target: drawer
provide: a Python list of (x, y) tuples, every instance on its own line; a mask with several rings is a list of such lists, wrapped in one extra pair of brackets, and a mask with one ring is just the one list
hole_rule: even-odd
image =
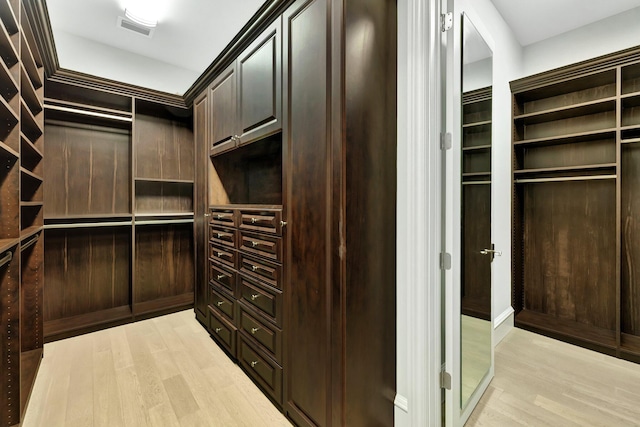
[(263, 347), (272, 358), (277, 362), (281, 363), (282, 349), (282, 331), (270, 324), (259, 319), (260, 317), (251, 311), (245, 308), (240, 303), (239, 308), (240, 316), (239, 329), (248, 337)]
[(273, 236), (257, 234), (241, 230), (239, 234), (239, 249), (249, 253), (264, 257), (277, 262), (282, 262), (283, 255), (282, 242), (282, 238)]
[(236, 230), (231, 229), (213, 225), (209, 225), (209, 237), (210, 241), (218, 245), (222, 245), (226, 247), (235, 248), (236, 238)]
[(215, 288), (216, 287), (210, 286), (210, 296), (209, 303), (210, 307), (217, 311), (227, 318), (230, 322), (235, 323), (236, 314), (236, 300), (232, 296), (228, 295), (224, 292)]
[(233, 294), (235, 295), (236, 287), (236, 273), (219, 263), (212, 261), (209, 262), (210, 268), (209, 280), (213, 283), (217, 284), (229, 290)]
[(215, 260), (228, 266), (231, 268), (236, 269), (236, 262), (237, 258), (236, 251), (231, 249), (228, 247), (220, 246), (209, 243), (209, 259)]
[(236, 212), (234, 209), (227, 207), (211, 207), (210, 210), (211, 217), (210, 222), (213, 224), (219, 225), (227, 227), (237, 227), (236, 219), (237, 217)]
[(268, 209), (243, 209), (239, 211), (239, 228), (243, 230), (255, 231), (277, 235), (281, 235), (282, 228), (280, 223), (281, 219), (281, 209), (276, 209), (272, 210)]
[(240, 280), (240, 300), (244, 302), (247, 306), (257, 311), (275, 324), (280, 325), (282, 318), (282, 291), (260, 284), (260, 282), (252, 280), (239, 274)]
[(278, 405), (282, 405), (282, 368), (273, 361), (263, 352), (250, 344), (243, 336), (239, 334), (238, 357), (238, 361), (247, 373)]
[(261, 280), (274, 287), (282, 289), (282, 267), (274, 263), (256, 257), (252, 257), (245, 254), (239, 253), (238, 256), (238, 271), (255, 278)]
[(214, 310), (209, 307), (209, 318), (211, 335), (232, 357), (236, 358), (236, 349), (237, 329), (232, 324), (227, 321)]

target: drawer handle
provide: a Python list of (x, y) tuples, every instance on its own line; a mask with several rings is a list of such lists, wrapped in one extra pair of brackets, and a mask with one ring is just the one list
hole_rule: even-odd
[(217, 255), (219, 258), (223, 256), (224, 254), (224, 252), (217, 252)]
[(224, 303), (224, 301), (219, 301), (215, 304), (219, 307), (221, 307)]
[(218, 220), (220, 220), (226, 217), (224, 216), (226, 215), (220, 214), (218, 214), (217, 217)]
[(287, 222), (286, 221), (282, 221), (281, 219), (280, 224), (281, 228), (284, 228), (287, 224)]
[(251, 218), (251, 223), (254, 224), (258, 221), (256, 218)]
[(260, 362), (256, 361), (252, 361), (250, 364), (252, 368), (256, 368), (254, 367)]
[(206, 213), (204, 215), (205, 219), (206, 217), (210, 217), (210, 214)]
[(218, 275), (217, 276), (217, 280), (220, 280), (226, 277), (226, 275), (224, 274), (220, 274)]
[(260, 330), (260, 328), (251, 328), (251, 333), (254, 334)]
[(252, 294), (251, 296), (251, 300), (254, 301), (260, 297), (260, 294)]
[(251, 267), (254, 272), (258, 270), (259, 268), (258, 266), (254, 265), (251, 266)]
[(254, 241), (251, 242), (253, 248), (254, 247), (255, 247), (259, 245), (261, 243)]
[(219, 334), (219, 332), (223, 329), (219, 328), (215, 328), (215, 333), (218, 334)]

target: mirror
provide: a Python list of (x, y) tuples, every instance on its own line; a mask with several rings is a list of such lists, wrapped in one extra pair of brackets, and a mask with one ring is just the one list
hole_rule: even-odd
[(492, 361), (491, 264), (495, 253), (491, 241), (491, 193), (492, 65), (493, 53), (467, 15), (462, 16), (462, 127), (461, 192), (462, 196), (461, 229), (462, 250), (461, 271), (461, 313), (460, 336), (461, 341), (460, 394), (461, 409), (465, 408), (470, 399), (490, 369)]

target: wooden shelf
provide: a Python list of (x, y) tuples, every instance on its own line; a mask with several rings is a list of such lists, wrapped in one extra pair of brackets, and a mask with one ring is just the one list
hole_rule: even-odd
[(616, 107), (616, 97), (610, 97), (603, 99), (562, 107), (514, 116), (514, 121), (523, 124), (528, 125), (541, 123), (594, 114), (610, 111), (615, 111)]
[(40, 113), (43, 109), (42, 104), (39, 99), (35, 88), (26, 73), (25, 69), (21, 64), (20, 68), (21, 84), (21, 95), (23, 99), (34, 116)]
[(43, 85), (38, 68), (30, 47), (26, 41), (25, 37), (21, 38), (22, 59), (22, 63), (29, 78), (35, 88), (39, 88)]
[(21, 122), (21, 131), (31, 142), (35, 142), (43, 133), (43, 129), (38, 123), (34, 116), (23, 100), (21, 100), (21, 112), (23, 120)]
[(550, 336), (556, 338), (560, 337), (566, 339), (570, 342), (574, 342), (579, 341), (612, 350), (617, 348), (616, 334), (616, 330), (608, 330), (592, 326), (569, 320), (563, 319), (529, 310), (523, 310), (515, 316), (515, 322), (516, 326), (520, 327)]
[[(19, 62), (19, 57), (16, 48), (13, 43), (11, 37), (7, 31), (4, 26), (0, 25), (0, 55), (2, 59), (6, 64), (9, 69)], [(5, 1), (7, 0), (0, 0), (0, 4)]]
[(19, 123), (19, 118), (17, 113), (13, 109), (7, 102), (4, 98), (0, 97), (0, 117), (5, 119), (9, 121), (8, 127), (13, 127)]
[(539, 183), (562, 182), (577, 181), (602, 180), (610, 180), (617, 179), (617, 175), (586, 175), (584, 176), (578, 176), (558, 177), (536, 178), (525, 178), (515, 179), (514, 182), (516, 184)]
[(32, 154), (41, 159), (43, 158), (43, 154), (25, 135), (21, 133), (20, 135), (21, 143), (21, 149), (24, 156), (25, 152), (26, 151), (28, 151)]
[(38, 180), (41, 184), (43, 180), (43, 178), (28, 170), (23, 167), (20, 167), (20, 171), (23, 175), (28, 177), (34, 180)]
[(14, 34), (19, 31), (18, 22), (14, 11), (9, 3), (9, 0), (0, 0), (0, 18), (5, 27), (10, 34)]
[(43, 227), (41, 226), (31, 226), (21, 230), (20, 236), (20, 240), (23, 240), (37, 233), (43, 229)]
[(157, 213), (150, 212), (148, 213), (136, 213), (135, 216), (137, 218), (161, 217), (193, 217), (195, 212), (155, 212)]
[(475, 172), (471, 173), (462, 173), (462, 177), (473, 177), (486, 176), (490, 176), (491, 174), (491, 172)]
[(616, 133), (616, 128), (607, 128), (607, 129), (569, 134), (551, 137), (529, 139), (514, 141), (513, 143), (515, 147), (532, 146), (538, 146), (575, 143), (594, 141), (610, 138), (615, 139)]
[(44, 220), (52, 222), (62, 222), (66, 221), (69, 222), (83, 220), (98, 220), (105, 219), (103, 220), (118, 219), (132, 219), (132, 213), (106, 213), (104, 214), (98, 214), (76, 215), (54, 216), (45, 216)]
[(462, 150), (464, 152), (473, 151), (477, 151), (490, 150), (492, 146), (493, 145), (487, 144), (489, 145), (481, 145), (477, 146), (463, 147)]
[(84, 111), (90, 111), (98, 113), (104, 113), (108, 115), (114, 115), (119, 117), (130, 118), (134, 117), (131, 111), (127, 111), (101, 107), (74, 102), (55, 99), (45, 97), (44, 102), (48, 108), (57, 106), (62, 107), (67, 107), (72, 109), (76, 109)]
[(43, 206), (43, 202), (41, 201), (21, 201), (20, 204), (21, 207), (41, 207)]
[(0, 239), (0, 256), (3, 256), (6, 251), (12, 248), (18, 244), (20, 239), (16, 238), (12, 239)]
[(492, 124), (492, 121), (490, 120), (485, 120), (487, 121), (474, 122), (466, 124), (463, 124), (463, 129), (471, 128), (473, 127), (477, 127), (488, 126)]
[(524, 169), (514, 171), (514, 175), (523, 175), (543, 173), (562, 172), (582, 171), (608, 169), (617, 167), (617, 163), (606, 163), (604, 164), (597, 164), (587, 165), (571, 166), (550, 168), (546, 168)]
[(19, 91), (17, 82), (5, 63), (0, 60), (0, 94), (7, 102), (17, 95)]
[(167, 179), (144, 178), (137, 177), (135, 179), (136, 182), (155, 182), (160, 183), (181, 184), (193, 184), (194, 182), (193, 180), (189, 180)]
[(9, 146), (2, 142), (0, 142), (0, 156), (7, 155), (16, 159), (19, 158), (19, 154)]
[(621, 144), (632, 144), (639, 143), (640, 141), (640, 137), (638, 138), (633, 138), (623, 139), (621, 140)]

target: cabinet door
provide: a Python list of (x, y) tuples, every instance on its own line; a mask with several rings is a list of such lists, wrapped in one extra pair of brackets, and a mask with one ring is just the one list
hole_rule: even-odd
[(237, 123), (237, 92), (236, 81), (237, 79), (236, 66), (235, 62), (216, 78), (212, 85), (210, 90), (211, 108), (211, 133), (210, 154), (215, 155), (233, 149), (236, 145), (236, 136), (238, 136)]
[(281, 130), (281, 82), (282, 78), (281, 69), (281, 19), (277, 19), (274, 23), (261, 34), (239, 57), (237, 63), (239, 79), (239, 89), (238, 93), (240, 130), (241, 130), (240, 144), (245, 144), (277, 132)]
[(196, 318), (205, 324), (208, 315), (207, 311), (208, 285), (207, 273), (208, 269), (207, 254), (208, 246), (207, 242), (208, 238), (208, 222), (205, 216), (207, 212), (207, 171), (209, 150), (208, 145), (208, 97), (206, 92), (194, 101), (194, 129), (195, 151), (194, 230), (195, 245), (195, 277), (196, 281), (195, 302)]
[(328, 226), (330, 219), (328, 201), (330, 197), (328, 165), (330, 161), (327, 128), (328, 59), (327, 54), (327, 0), (298, 0), (283, 15), (285, 82), (285, 110), (288, 124), (285, 129), (287, 184), (286, 220), (288, 224), (284, 231), (287, 243), (285, 299), (286, 315), (285, 386), (284, 404), (287, 414), (298, 425), (328, 426), (330, 422), (329, 414), (332, 409), (330, 400), (331, 354), (331, 320), (328, 314), (330, 294), (331, 278), (328, 272), (330, 236)]

